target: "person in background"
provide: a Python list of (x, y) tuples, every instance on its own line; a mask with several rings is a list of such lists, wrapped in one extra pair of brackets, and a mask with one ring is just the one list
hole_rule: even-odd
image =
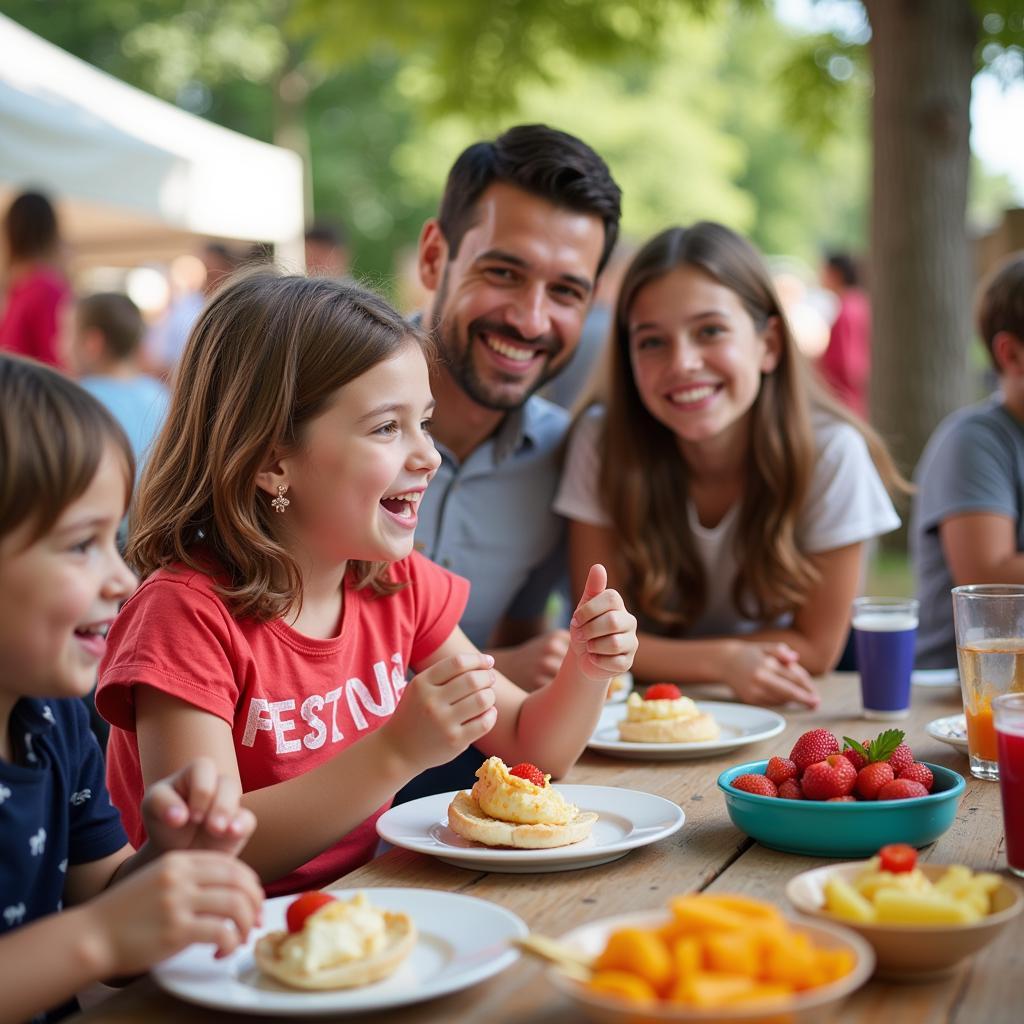
[(4, 268), (0, 278), (0, 350), (31, 357), (49, 365), (62, 367), (59, 339), (62, 310), (71, 299), (72, 291), (61, 267), (61, 243), (55, 210), (47, 197), (39, 192), (24, 192), (13, 200), (3, 219)]
[(143, 359), (146, 371), (163, 379), (170, 379), (174, 373), (188, 339), (190, 332), (206, 302), (223, 280), (239, 267), (239, 256), (222, 243), (210, 241), (202, 246), (197, 258), (192, 256), (180, 258), (180, 273), (172, 263), (172, 284), (177, 284), (176, 278), (180, 278), (181, 286), (164, 316), (149, 333), (145, 342)]
[(103, 404), (116, 418), (129, 438), (137, 466), (142, 467), (151, 442), (162, 425), (167, 411), (168, 391), (162, 382), (141, 370), (141, 348), (145, 327), (141, 312), (126, 295), (115, 293), (97, 293), (79, 300), (74, 311), (72, 334), (68, 357), (68, 367), (79, 379), (80, 384)]
[(0, 496), (0, 992), (0, 1022), (53, 1021), (75, 1010), (74, 994), (101, 980), (141, 972), (193, 942), (209, 942), (225, 954), (242, 944), (258, 918), (263, 896), (256, 876), (232, 856), (246, 843), (256, 824), (251, 813), (238, 807), (238, 793), (207, 759), (196, 759), (168, 778), (151, 782), (140, 804), (149, 840), (134, 850), (105, 789), (103, 755), (88, 728), (80, 698), (91, 686), (105, 646), (104, 633), (137, 582), (119, 555), (114, 539), (133, 483), (132, 453), (122, 430), (97, 401), (60, 373), (26, 359), (0, 354), (0, 460), (6, 484)]
[(316, 221), (310, 226), (305, 235), (305, 260), (307, 273), (313, 276), (323, 276), (339, 279), (344, 277), (349, 273), (350, 259), (347, 236), (339, 226), (322, 221)]
[(861, 286), (858, 270), (851, 256), (837, 251), (826, 256), (821, 275), (822, 285), (838, 298), (838, 312), (830, 332), (828, 345), (818, 363), (818, 370), (832, 394), (863, 420), (868, 417), (868, 392), (871, 357), (871, 316), (868, 296)]
[(647, 681), (727, 684), (745, 703), (817, 705), (819, 698), (810, 676), (831, 671), (846, 639), (867, 540), (896, 528), (900, 522), (881, 478), (897, 489), (903, 483), (879, 437), (816, 387), (795, 344), (765, 264), (751, 243), (718, 223), (704, 222), (666, 230), (642, 247), (626, 273), (616, 307), (613, 361), (606, 408), (594, 407), (576, 422), (555, 509), (570, 519), (570, 559), (575, 592), (584, 585), (586, 559), (601, 560), (642, 620), (634, 673)]
[(967, 584), (1024, 584), (1024, 251), (1009, 256), (980, 284), (976, 309), (977, 329), (986, 346), (999, 381), (999, 392), (982, 402), (954, 412), (939, 425), (926, 446), (914, 475), (918, 488), (911, 516), (910, 549), (920, 607), (915, 662), (919, 669), (953, 669), (957, 662), (950, 589)]

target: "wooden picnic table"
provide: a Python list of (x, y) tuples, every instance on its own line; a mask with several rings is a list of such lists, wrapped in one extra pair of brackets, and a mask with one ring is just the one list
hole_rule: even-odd
[[(861, 719), (857, 675), (837, 673), (820, 681), (823, 703), (817, 711), (786, 711), (787, 732), (763, 743), (702, 761), (632, 761), (585, 753), (565, 782), (617, 786), (655, 793), (675, 801), (686, 811), (686, 823), (674, 836), (603, 866), (558, 873), (511, 875), (461, 869), (418, 854), (394, 849), (341, 880), (343, 887), (408, 886), (460, 892), (498, 903), (521, 916), (533, 931), (555, 936), (586, 922), (626, 912), (663, 908), (671, 895), (692, 890), (746, 892), (787, 907), (784, 885), (795, 874), (829, 862), (772, 851), (747, 838), (731, 824), (715, 780), (731, 764), (788, 752), (799, 733), (819, 725), (856, 738), (872, 736), (887, 725)], [(989, 1024), (1024, 1020), (1020, 986), (1024, 978), (1024, 915), (1019, 915), (991, 946), (949, 975), (937, 980), (907, 984), (871, 982), (845, 1002), (835, 1019), (846, 1024), (936, 1024), (942, 1022)], [(920, 854), (926, 862), (966, 864), (975, 869), (1006, 871), (999, 786), (971, 778), (966, 756), (927, 735), (927, 722), (961, 710), (958, 691), (914, 688), (911, 716), (902, 723), (917, 758), (948, 766), (966, 776), (967, 788), (952, 829)], [(505, 972), (469, 990), (420, 1005), (365, 1016), (376, 1024), (429, 1024), (457, 1021), (473, 1024), (567, 1024), (584, 1018), (545, 979), (543, 965), (524, 957)], [(186, 1019), (192, 1024), (252, 1023), (254, 1018), (188, 1006), (161, 992), (152, 980), (145, 977), (74, 1020), (126, 1024), (166, 1024)]]

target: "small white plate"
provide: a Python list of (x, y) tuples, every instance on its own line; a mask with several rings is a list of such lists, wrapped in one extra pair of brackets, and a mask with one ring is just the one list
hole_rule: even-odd
[(946, 669), (914, 670), (911, 675), (911, 685), (927, 688), (959, 688), (959, 676), (957, 668), (944, 668)]
[(619, 859), (632, 849), (653, 843), (673, 834), (684, 824), (685, 816), (681, 808), (671, 801), (648, 793), (614, 787), (583, 785), (558, 785), (557, 790), (583, 812), (596, 812), (599, 816), (590, 836), (581, 842), (551, 849), (531, 850), (489, 847), (463, 838), (447, 826), (447, 811), (457, 792), (424, 797), (389, 809), (376, 822), (380, 837), (395, 846), (434, 856), (447, 863), (473, 870), (512, 873), (555, 872), (599, 865)]
[(626, 717), (627, 709), (622, 706), (608, 706), (603, 711), (597, 727), (588, 744), (589, 748), (604, 754), (631, 759), (656, 760), (674, 760), (707, 757), (774, 737), (784, 730), (786, 723), (781, 715), (768, 709), (739, 703), (699, 701), (696, 705), (701, 712), (709, 713), (718, 721), (721, 731), (719, 737), (713, 740), (684, 743), (647, 743), (622, 741), (619, 737), (618, 724)]
[(427, 1000), (471, 986), (510, 966), (520, 954), (510, 943), (529, 931), (521, 919), (498, 905), (473, 897), (440, 891), (405, 888), (368, 888), (333, 891), (342, 899), (364, 891), (374, 906), (410, 915), (420, 933), (412, 953), (393, 975), (383, 981), (353, 989), (328, 991), (305, 991), (288, 988), (263, 975), (256, 966), (252, 952), (257, 938), (264, 933), (285, 928), (285, 913), (295, 896), (278, 897), (264, 902), (262, 929), (251, 934), (248, 942), (225, 959), (215, 960), (213, 945), (194, 945), (155, 967), (152, 974), (159, 985), (179, 998), (205, 1006), (260, 1015), (305, 1016), (365, 1013)]
[(927, 731), (929, 735), (965, 753), (968, 753), (968, 741), (964, 714), (959, 714), (933, 720), (927, 726)]

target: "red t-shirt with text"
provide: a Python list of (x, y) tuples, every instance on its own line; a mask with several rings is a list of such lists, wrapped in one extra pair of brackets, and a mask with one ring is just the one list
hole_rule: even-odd
[[(242, 789), (246, 792), (273, 785), (315, 768), (389, 719), (406, 685), (406, 671), (436, 651), (460, 622), (470, 584), (415, 553), (391, 566), (391, 579), (408, 584), (392, 595), (376, 596), (371, 589), (357, 590), (346, 581), (339, 635), (325, 640), (303, 636), (281, 621), (259, 622), (234, 618), (207, 575), (182, 566), (155, 572), (125, 604), (110, 630), (96, 701), (100, 712), (112, 725), (108, 749), (108, 787), (133, 844), (145, 839), (139, 806), (144, 792), (135, 729), (134, 686), (149, 685), (219, 717), (231, 724)], [(390, 802), (316, 858), (266, 888), (270, 896), (321, 887), (369, 860), (376, 846), (375, 822)], [(324, 793), (325, 800), (344, 799), (344, 792)]]

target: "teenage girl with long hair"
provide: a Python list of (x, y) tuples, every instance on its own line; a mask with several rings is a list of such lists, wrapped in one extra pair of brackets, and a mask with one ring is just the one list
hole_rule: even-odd
[(597, 723), (609, 679), (629, 668), (636, 645), (635, 622), (595, 565), (571, 624), (571, 648), (552, 684), (529, 696), (499, 673), (458, 629), (469, 585), (412, 551), (417, 504), (440, 462), (428, 431), (432, 406), (424, 338), (383, 301), (358, 287), (327, 279), (282, 276), (264, 269), (227, 283), (204, 310), (184, 351), (167, 420), (140, 482), (127, 555), (144, 579), (113, 625), (96, 704), (113, 725), (109, 751), (109, 786), (132, 834), (142, 833), (137, 804), (144, 784), (201, 753), (213, 758), (222, 774), (238, 779), (259, 824), (243, 855), (274, 894), (321, 886), (370, 858), (376, 844), (375, 821), (400, 787), (427, 768), (448, 761), (472, 743), (512, 764), (526, 760), (557, 776), (571, 767)]
[(719, 224), (706, 222), (664, 231), (646, 244), (627, 270), (617, 303), (606, 405), (589, 410), (576, 426), (556, 509), (571, 519), (570, 546), (574, 585), (579, 589), (589, 561), (602, 561), (640, 618), (641, 641), (633, 670), (642, 678), (683, 682), (727, 682), (741, 699), (754, 703), (818, 702), (810, 676), (833, 668), (849, 630), (851, 605), (861, 578), (865, 541), (898, 527), (899, 521), (886, 490), (904, 485), (878, 435), (835, 403), (814, 383), (796, 346), (762, 258), (746, 240)]

